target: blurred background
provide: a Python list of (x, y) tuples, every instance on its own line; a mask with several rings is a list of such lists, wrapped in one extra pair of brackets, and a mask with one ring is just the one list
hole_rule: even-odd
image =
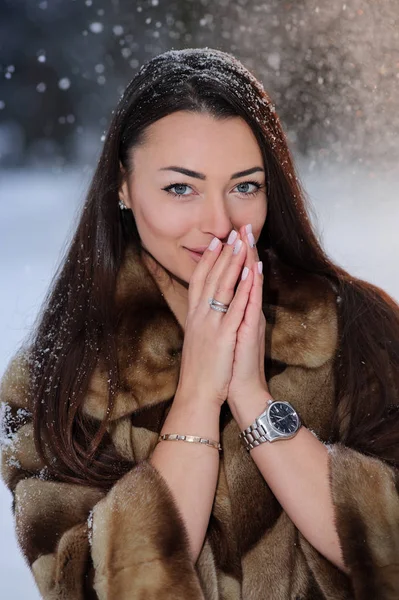
[[(264, 2), (253, 0), (174, 0), (0, 0), (0, 375), (31, 327), (72, 232), (102, 145), (103, 136), (122, 91), (143, 62), (168, 49), (208, 46), (231, 52), (265, 85), (281, 118), (308, 198), (310, 214), (320, 239), (333, 259), (358, 277), (371, 281), (399, 300), (398, 264), (399, 260), (399, 4), (397, 0), (268, 0)], [(19, 599), (34, 600), (40, 597), (16, 544), (11, 509), (11, 493), (0, 483), (0, 597), (9, 600)]]
[(335, 0), (270, 0), (264, 3), (253, 0), (200, 0), (151, 0), (135, 2), (131, 0), (2, 0), (0, 18), (1, 69), (2, 79), (0, 102), (0, 163), (3, 167), (34, 166), (51, 163), (53, 167), (85, 162), (91, 166), (98, 146), (99, 134), (106, 127), (111, 112), (128, 81), (144, 61), (170, 48), (209, 46), (235, 53), (263, 82), (278, 107), (294, 150), (317, 161), (321, 159), (342, 163), (348, 160), (373, 167), (378, 159), (391, 164), (397, 163), (399, 126), (398, 99), (399, 49), (398, 0), (353, 0), (347, 3)]

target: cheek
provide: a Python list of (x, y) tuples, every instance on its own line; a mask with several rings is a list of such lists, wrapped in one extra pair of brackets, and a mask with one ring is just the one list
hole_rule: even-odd
[(183, 235), (190, 226), (190, 215), (180, 208), (180, 211), (169, 203), (145, 203), (140, 206), (139, 210), (135, 213), (138, 228), (142, 238), (149, 236), (154, 237), (158, 240), (165, 238), (177, 238)]
[(267, 215), (267, 210), (268, 208), (267, 201), (265, 200), (260, 211), (259, 212), (257, 217), (258, 221), (257, 223), (259, 228), (259, 235), (265, 223)]
[(256, 238), (259, 236), (265, 222), (267, 214), (267, 203), (264, 197), (261, 201), (249, 204), (244, 210), (241, 210), (239, 216), (232, 221), (239, 224), (239, 226), (248, 224), (252, 224), (253, 232)]

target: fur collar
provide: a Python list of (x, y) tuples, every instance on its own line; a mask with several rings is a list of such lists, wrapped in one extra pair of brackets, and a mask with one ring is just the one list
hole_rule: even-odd
[[(184, 332), (149, 271), (134, 248), (130, 247), (127, 251), (117, 279), (116, 294), (117, 345), (121, 386), (116, 398), (111, 421), (130, 414), (144, 419), (149, 408), (164, 407), (172, 402), (178, 382)], [(324, 278), (288, 267), (279, 261), (270, 249), (264, 251), (264, 277), (263, 308), (267, 323), (265, 357), (266, 380), (290, 366), (312, 369), (320, 367), (332, 358), (337, 346), (337, 313), (336, 294), (331, 284)], [(100, 357), (97, 367), (93, 375), (84, 406), (85, 412), (96, 419), (104, 419), (107, 403), (107, 377)], [(151, 419), (157, 419), (156, 411), (151, 410)], [(161, 420), (164, 409), (158, 414)]]

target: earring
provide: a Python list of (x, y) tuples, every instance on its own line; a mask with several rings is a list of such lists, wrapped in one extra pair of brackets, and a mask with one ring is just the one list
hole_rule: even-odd
[(119, 208), (122, 210), (128, 210), (128, 207), (124, 204), (123, 200), (119, 199)]

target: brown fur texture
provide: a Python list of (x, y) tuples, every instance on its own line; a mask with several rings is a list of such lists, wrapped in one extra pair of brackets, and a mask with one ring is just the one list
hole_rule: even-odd
[[(48, 480), (34, 447), (32, 425), (26, 399), (29, 384), (25, 354), (19, 353), (12, 359), (0, 385), (3, 408), (2, 478), (13, 494), (13, 510), (19, 544), (44, 600), (112, 600), (168, 598), (194, 600), (392, 600), (399, 597), (399, 473), (377, 456), (365, 456), (337, 441), (329, 445), (330, 479), (338, 532), (349, 577), (341, 572), (308, 543), (283, 510), (238, 438), (239, 430), (227, 406), (223, 405), (220, 423), (223, 450), (214, 504), (203, 549), (195, 566), (189, 559), (187, 534), (181, 517), (165, 481), (148, 461), (177, 387), (184, 333), (148, 271), (128, 251), (118, 279), (116, 303), (119, 316), (118, 347), (122, 383), (108, 429), (120, 455), (136, 462), (134, 467), (107, 492), (92, 488)], [(264, 311), (267, 321), (265, 365), (270, 393), (276, 398), (288, 400), (296, 407), (305, 425), (326, 443), (330, 441), (330, 425), (336, 409), (333, 366), (338, 347), (336, 295), (331, 285), (317, 276), (294, 272), (281, 264), (270, 254), (265, 271)], [(107, 404), (107, 380), (100, 363), (93, 375), (84, 408), (95, 419), (103, 419)]]

